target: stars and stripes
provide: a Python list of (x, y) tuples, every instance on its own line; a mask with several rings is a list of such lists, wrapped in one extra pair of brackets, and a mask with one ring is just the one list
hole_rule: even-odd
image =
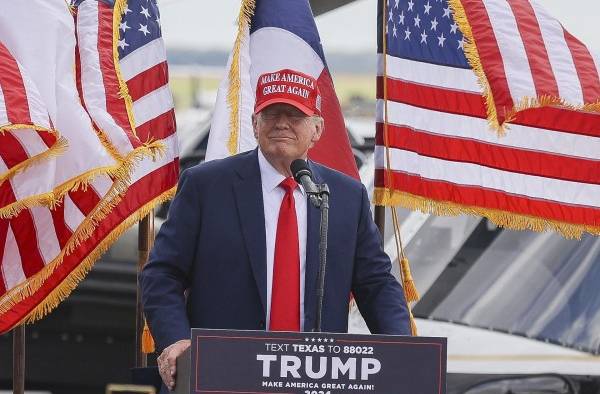
[[(550, 107), (530, 109), (517, 114), (505, 136), (500, 137), (488, 124), (485, 100), (476, 76), (468, 63), (463, 50), (464, 40), (446, 1), (411, 0), (388, 3), (380, 1), (380, 29), (386, 27), (385, 42), (380, 39), (377, 114), (376, 169), (376, 203), (381, 204), (397, 204), (440, 214), (468, 213), (486, 216), (498, 224), (518, 229), (555, 229), (568, 236), (577, 236), (586, 231), (596, 234), (600, 233), (600, 131), (600, 114)], [(420, 14), (420, 22), (434, 38), (424, 43), (417, 39), (415, 26), (411, 23), (411, 40), (393, 36), (393, 25), (402, 25), (402, 13), (405, 23)]]
[(500, 128), (505, 121), (510, 121), (516, 111), (527, 108), (551, 105), (569, 107), (600, 112), (600, 54), (595, 53), (572, 35), (535, 0), (450, 0), (452, 8), (456, 10), (456, 17), (471, 46), (468, 50), (470, 63), (476, 72), (481, 83), (486, 87), (488, 99), (488, 115), (491, 121)]
[[(69, 190), (53, 209), (43, 206), (26, 209), (7, 220), (0, 221), (0, 269), (0, 332), (4, 332), (23, 321), (32, 321), (46, 314), (65, 298), (100, 256), (120, 234), (146, 214), (158, 203), (169, 198), (174, 194), (179, 169), (173, 103), (168, 87), (168, 74), (165, 51), (161, 36), (158, 11), (155, 0), (106, 1), (84, 0), (78, 2), (76, 18), (78, 39), (79, 92), (98, 132), (107, 138), (105, 148), (126, 159), (150, 144), (162, 143), (164, 153), (153, 158), (148, 154), (136, 156), (128, 170), (127, 184), (117, 183), (115, 177), (100, 173), (91, 180), (88, 187)], [(127, 17), (135, 12), (154, 22), (147, 24), (145, 29), (133, 28), (135, 21)], [(121, 21), (113, 31), (113, 19), (120, 16)], [(94, 152), (88, 151), (88, 161), (95, 162)], [(112, 198), (116, 190), (121, 190), (119, 198)], [(10, 195), (2, 188), (0, 196)], [(126, 50), (119, 49), (121, 41)]]

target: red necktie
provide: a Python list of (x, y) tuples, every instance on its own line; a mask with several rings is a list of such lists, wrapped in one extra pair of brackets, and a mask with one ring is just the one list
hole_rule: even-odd
[(300, 331), (300, 269), (298, 229), (293, 192), (298, 185), (292, 177), (285, 179), (279, 186), (285, 189), (285, 195), (282, 201), (278, 219), (274, 255), (273, 277), (271, 299), (270, 324), (270, 331)]

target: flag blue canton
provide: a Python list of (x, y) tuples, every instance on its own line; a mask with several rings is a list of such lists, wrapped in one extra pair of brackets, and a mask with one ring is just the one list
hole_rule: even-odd
[(119, 29), (120, 35), (118, 43), (119, 53), (119, 58), (122, 59), (132, 52), (156, 39), (161, 38), (161, 33), (160, 16), (156, 0), (138, 0), (134, 1), (128, 1), (127, 5), (124, 11)]
[(464, 43), (463, 36), (453, 18), (451, 10), (446, 0), (387, 0), (387, 5), (386, 25), (387, 31), (387, 53), (396, 57), (447, 66), (462, 68), (470, 68), (463, 51)]

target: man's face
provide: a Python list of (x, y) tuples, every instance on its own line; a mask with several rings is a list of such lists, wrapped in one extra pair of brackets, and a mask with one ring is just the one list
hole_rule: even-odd
[(323, 121), (317, 121), (304, 113), (295, 107), (287, 104), (277, 103), (269, 106), (265, 108), (259, 113), (252, 118), (254, 131), (255, 136), (264, 155), (268, 158), (279, 160), (292, 161), (299, 158), (305, 158), (309, 149), (320, 139), (323, 127)]

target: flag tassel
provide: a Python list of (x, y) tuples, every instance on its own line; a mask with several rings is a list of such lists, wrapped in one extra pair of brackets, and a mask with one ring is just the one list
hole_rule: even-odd
[(142, 336), (142, 352), (146, 354), (153, 353), (155, 350), (155, 343), (147, 323), (147, 321), (145, 321)]

